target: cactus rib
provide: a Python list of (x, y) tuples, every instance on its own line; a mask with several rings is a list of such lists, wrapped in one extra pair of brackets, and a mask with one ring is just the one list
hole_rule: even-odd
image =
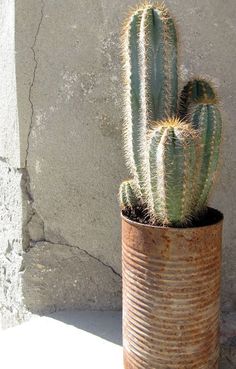
[(203, 210), (207, 203), (208, 197), (215, 179), (217, 173), (221, 139), (222, 125), (221, 115), (218, 107), (214, 104), (205, 104), (201, 103), (199, 104), (194, 104), (191, 108), (189, 115), (193, 126), (199, 133), (201, 144), (201, 151), (199, 157), (199, 165), (200, 165), (198, 177), (196, 178), (197, 184), (196, 183), (197, 193), (196, 197), (197, 199), (196, 209), (199, 211)]
[(136, 190), (135, 189), (135, 185), (133, 180), (128, 180), (122, 182), (120, 187), (119, 194), (120, 203), (122, 208), (134, 208), (138, 203), (138, 199), (137, 199), (135, 194)]
[(192, 103), (197, 103), (201, 101), (208, 101), (212, 103), (218, 103), (218, 98), (214, 89), (211, 84), (211, 83), (204, 79), (192, 79), (186, 84), (182, 90), (180, 95), (179, 108), (179, 115), (181, 119), (185, 119), (188, 112), (189, 108)]
[(186, 224), (191, 216), (193, 201), (191, 194), (193, 186), (196, 164), (196, 133), (186, 122), (182, 122), (177, 119), (170, 120), (158, 123), (158, 125), (153, 131), (150, 137), (149, 156), (150, 163), (151, 183), (152, 194), (151, 199), (153, 199), (154, 207), (150, 202), (150, 196), (148, 202), (152, 211), (152, 218), (159, 223), (164, 224)]
[(166, 8), (162, 6), (154, 7), (150, 5), (144, 4), (134, 12), (126, 23), (124, 28), (123, 43), (124, 67), (126, 88), (125, 95), (125, 111), (124, 142), (126, 159), (128, 167), (137, 184), (138, 194), (146, 195), (146, 187), (145, 187), (147, 171), (143, 169), (147, 164), (146, 140), (148, 131), (153, 121), (165, 119), (169, 116), (176, 114), (178, 81), (177, 77), (172, 79), (173, 74), (177, 76), (177, 48), (175, 28)]

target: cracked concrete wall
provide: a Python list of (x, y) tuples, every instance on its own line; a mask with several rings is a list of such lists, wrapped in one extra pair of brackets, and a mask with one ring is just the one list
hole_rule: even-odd
[[(1, 0), (0, 27), (7, 30), (0, 33), (0, 45), (4, 58), (0, 59), (1, 97), (6, 103), (0, 111), (0, 128), (1, 182), (4, 189), (2, 196), (9, 210), (2, 210), (3, 215), (9, 215), (1, 225), (2, 244), (1, 305), (19, 320), (16, 312), (46, 312), (67, 308), (117, 309), (121, 307), (120, 224), (116, 195), (120, 181), (127, 176), (121, 148), (121, 127), (122, 123), (119, 44), (120, 25), (127, 7), (136, 3), (129, 0), (120, 2), (107, 0), (92, 1), (68, 0), (27, 0), (15, 1), (15, 47), (14, 42), (14, 0)], [(236, 258), (236, 206), (232, 200), (236, 194), (235, 150), (234, 121), (236, 110), (233, 92), (236, 86), (234, 63), (236, 56), (236, 26), (234, 21), (236, 9), (234, 1), (209, 0), (207, 4), (202, 0), (170, 0), (166, 2), (176, 16), (179, 26), (181, 44), (180, 53), (180, 77), (182, 85), (190, 76), (202, 74), (208, 77), (213, 77), (220, 94), (225, 115), (225, 130), (224, 163), (221, 176), (212, 203), (225, 213), (222, 298), (223, 310), (234, 310), (236, 303), (236, 271), (234, 266)], [(6, 262), (5, 255), (10, 252), (13, 262)], [(10, 290), (7, 286), (9, 280), (14, 281)], [(14, 73), (14, 62), (16, 66), (16, 85)], [(17, 233), (13, 238), (12, 228)], [(17, 246), (11, 247), (17, 239)], [(7, 250), (8, 240), (11, 246)]]
[[(116, 158), (121, 156), (120, 143), (120, 134), (121, 118), (117, 110), (116, 118), (112, 121), (113, 111), (118, 102), (116, 87), (118, 79), (118, 67), (115, 42), (111, 28), (109, 35), (103, 30), (97, 13), (92, 16), (87, 10), (87, 4), (69, 3), (69, 10), (65, 16), (65, 2), (23, 1), (16, 3), (16, 66), (18, 105), (20, 126), (21, 162), (24, 168), (22, 186), (24, 200), (23, 205), (24, 220), (23, 229), (25, 252), (23, 263), (23, 287), (24, 303), (31, 312), (47, 312), (63, 308), (119, 309), (121, 305), (121, 295), (119, 223), (119, 212), (116, 201), (117, 185), (122, 177), (123, 165)], [(99, 40), (102, 50), (96, 45), (98, 28), (100, 32)], [(86, 35), (91, 36), (91, 45), (87, 44)], [(87, 26), (81, 22), (87, 13)], [(104, 80), (108, 88), (102, 91)], [(108, 68), (112, 72), (112, 76), (107, 75)], [(89, 20), (94, 25), (90, 31)], [(114, 83), (109, 85), (111, 76)], [(97, 9), (101, 17), (101, 9)]]

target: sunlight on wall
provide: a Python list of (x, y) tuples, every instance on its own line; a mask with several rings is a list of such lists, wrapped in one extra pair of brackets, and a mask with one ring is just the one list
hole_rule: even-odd
[(20, 155), (20, 147), (18, 117), (17, 109), (16, 88), (15, 63), (15, 42), (14, 35), (15, 31), (14, 0), (3, 0), (0, 4), (0, 23), (1, 27), (0, 38), (0, 99), (1, 103), (0, 116), (0, 222), (0, 315), (4, 315), (4, 326), (12, 325), (21, 319), (22, 312), (21, 283), (22, 243), (22, 202), (21, 191)]

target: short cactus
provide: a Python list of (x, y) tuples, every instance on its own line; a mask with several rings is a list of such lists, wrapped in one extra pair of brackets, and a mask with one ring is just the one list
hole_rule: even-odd
[(119, 194), (120, 203), (122, 208), (133, 208), (138, 205), (138, 200), (135, 194), (135, 184), (133, 180), (128, 180), (121, 183)]
[(177, 47), (177, 40), (174, 22), (166, 8), (162, 5), (153, 5), (146, 3), (132, 12), (125, 24), (122, 43), (125, 79), (125, 111), (124, 142), (127, 165), (133, 178), (131, 181), (122, 183), (120, 190), (120, 200), (122, 209), (129, 208), (135, 209), (137, 202), (142, 205), (145, 216), (149, 218), (151, 223), (175, 226), (182, 226), (189, 223), (206, 209), (209, 195), (218, 165), (219, 150), (221, 138), (221, 129), (222, 123), (216, 94), (211, 84), (202, 79), (191, 80), (183, 89), (178, 100)]
[(192, 215), (192, 208), (193, 200), (192, 195), (195, 185), (195, 172), (197, 167), (196, 136), (196, 131), (187, 124), (177, 119), (169, 119), (169, 120), (161, 122), (151, 131), (149, 138), (149, 164), (150, 176), (147, 202), (151, 218), (159, 223), (166, 224), (183, 224), (190, 220)]
[(189, 110), (189, 118), (192, 123), (193, 128), (199, 132), (200, 145), (199, 160), (198, 165), (199, 165), (197, 175), (195, 179), (197, 184), (196, 189), (196, 211), (200, 212), (206, 206), (208, 198), (215, 180), (217, 172), (221, 139), (222, 123), (221, 115), (218, 107), (215, 103), (207, 99), (206, 102), (194, 103)]
[(206, 102), (209, 101), (212, 103), (217, 103), (218, 101), (215, 90), (214, 89), (210, 83), (204, 79), (193, 79), (188, 82), (184, 87), (182, 91), (180, 96), (179, 109), (179, 116), (183, 119), (185, 119), (190, 103), (191, 105), (194, 101), (196, 103), (202, 101)]

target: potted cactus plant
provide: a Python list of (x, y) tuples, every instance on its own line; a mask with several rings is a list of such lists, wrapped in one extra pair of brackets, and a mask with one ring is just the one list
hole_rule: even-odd
[(175, 24), (167, 9), (163, 6), (146, 3), (133, 11), (129, 15), (124, 27), (122, 44), (125, 79), (125, 109), (124, 142), (126, 160), (132, 179), (122, 182), (119, 193), (122, 212), (123, 313), (123, 329), (124, 365), (126, 369), (218, 369), (219, 347), (219, 301), (222, 227), (223, 217), (219, 211), (208, 207), (208, 200), (217, 173), (220, 149), (222, 122), (216, 93), (211, 83), (203, 79), (193, 79), (186, 84), (180, 93), (178, 88), (177, 43)]

